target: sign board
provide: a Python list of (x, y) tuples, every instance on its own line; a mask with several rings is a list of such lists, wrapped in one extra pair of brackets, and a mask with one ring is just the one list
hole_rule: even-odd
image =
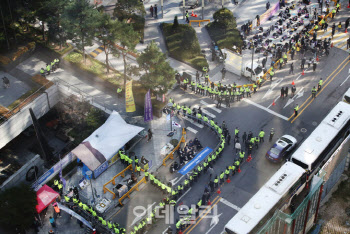
[(105, 161), (104, 163), (99, 166), (95, 171), (94, 169), (94, 177), (95, 179), (100, 175), (106, 170), (107, 170), (109, 163), (108, 165), (108, 161)]
[(179, 171), (180, 174), (184, 175), (186, 174), (190, 171), (196, 166), (204, 159), (213, 151), (211, 148), (207, 147), (200, 152), (190, 161), (182, 168)]

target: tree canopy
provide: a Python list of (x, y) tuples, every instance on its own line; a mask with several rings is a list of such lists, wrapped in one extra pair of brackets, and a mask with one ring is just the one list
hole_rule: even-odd
[(35, 218), (37, 201), (36, 198), (36, 192), (29, 187), (31, 186), (22, 184), (16, 187), (11, 188), (1, 192), (0, 195), (0, 225), (14, 229), (19, 228), (20, 230), (24, 230), (29, 227), (33, 224)]
[(173, 68), (169, 64), (166, 60), (166, 56), (162, 53), (156, 43), (152, 41), (137, 59), (141, 71), (142, 70), (146, 72), (141, 76), (140, 80), (143, 86), (147, 89), (151, 89), (154, 93), (159, 94), (163, 94), (167, 92), (171, 88), (175, 81), (175, 72)]

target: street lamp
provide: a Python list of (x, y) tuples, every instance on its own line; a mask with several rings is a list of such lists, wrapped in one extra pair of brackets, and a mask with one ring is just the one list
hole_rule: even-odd
[(86, 172), (86, 174), (89, 178), (90, 180), (90, 184), (93, 198), (92, 203), (96, 202), (95, 201), (95, 200), (92, 184), (92, 170), (91, 172), (90, 170)]

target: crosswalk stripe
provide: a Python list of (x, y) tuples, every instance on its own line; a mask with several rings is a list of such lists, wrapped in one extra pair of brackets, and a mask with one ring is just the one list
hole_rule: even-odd
[(331, 35), (331, 31), (332, 30), (328, 31), (321, 37), (321, 40), (325, 40), (323, 39), (327, 38)]
[[(205, 109), (202, 109), (202, 113), (203, 113), (212, 118), (216, 118), (216, 116)], [(197, 109), (200, 107), (196, 105), (193, 107)]]
[(91, 52), (90, 55), (91, 56), (95, 58), (98, 54), (94, 53), (96, 52)]
[(345, 49), (347, 42), (348, 41), (342, 41), (342, 43), (338, 43), (340, 44), (336, 47), (343, 49), (344, 46), (344, 50)]
[(186, 130), (188, 130), (194, 133), (195, 134), (197, 134), (198, 131), (190, 127), (186, 127)]
[(343, 35), (333, 42), (334, 43), (334, 47), (335, 45), (336, 47), (342, 43), (343, 43), (343, 39), (348, 37), (347, 36), (345, 33), (344, 35)]
[(203, 125), (196, 122), (186, 116), (185, 115), (185, 119), (191, 123), (192, 124), (200, 128), (201, 128), (205, 127)]
[(212, 109), (217, 112), (220, 113), (223, 111), (215, 107), (215, 104), (210, 104), (202, 100), (199, 102), (201, 103), (207, 107)]
[(347, 47), (346, 43), (339, 49), (347, 50), (347, 48), (345, 47)]

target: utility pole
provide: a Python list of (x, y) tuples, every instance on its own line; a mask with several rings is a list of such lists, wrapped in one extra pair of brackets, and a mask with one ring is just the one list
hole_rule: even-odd
[(204, 18), (204, 0), (202, 0), (202, 21)]
[(91, 190), (93, 198), (92, 204), (93, 203), (95, 203), (94, 190), (93, 192), (92, 181), (92, 170), (91, 172), (90, 170), (86, 172), (86, 176), (87, 174), (90, 180)]
[(185, 20), (185, 0), (183, 0), (183, 20)]
[(162, 18), (164, 18), (163, 7), (163, 0), (161, 0), (161, 8), (162, 14)]
[(8, 48), (9, 51), (10, 49), (10, 47), (7, 34), (5, 23), (3, 14), (1, 9), (0, 7), (0, 11), (2, 19), (4, 30), (5, 35)]
[(252, 81), (253, 71), (254, 73), (253, 68), (254, 52), (255, 46), (254, 45), (254, 41), (253, 44), (252, 54), (251, 69), (251, 79)]

